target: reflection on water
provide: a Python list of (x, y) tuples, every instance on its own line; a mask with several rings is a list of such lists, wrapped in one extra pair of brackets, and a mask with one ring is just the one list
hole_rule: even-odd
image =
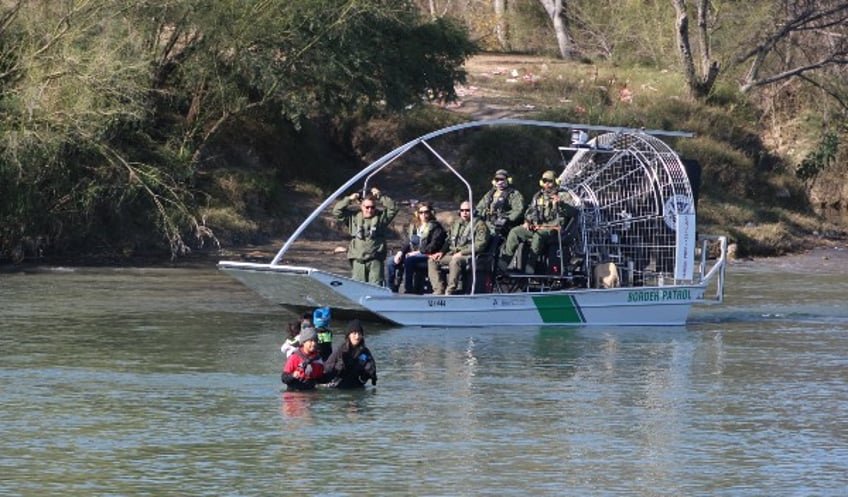
[(842, 301), (848, 288), (844, 277), (818, 271), (822, 261), (814, 258), (810, 270), (801, 262), (782, 262), (781, 273), (762, 263), (744, 263), (730, 269), (725, 305), (697, 308), (688, 328), (504, 328), (480, 329), (382, 328), (366, 325), (366, 340), (378, 360), (380, 383), (361, 391), (286, 392), (281, 389), (279, 347), (289, 315), (254, 298), (252, 294), (215, 270), (86, 270), (0, 275), (0, 495), (285, 495), (293, 492), (322, 495), (843, 495), (848, 469), (848, 436), (843, 419), (848, 406), (848, 314)]

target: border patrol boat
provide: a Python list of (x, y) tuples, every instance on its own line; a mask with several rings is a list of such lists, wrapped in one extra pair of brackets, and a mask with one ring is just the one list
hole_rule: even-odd
[[(727, 247), (727, 237), (697, 234), (696, 225), (697, 182), (694, 190), (689, 175), (700, 178), (700, 170), (688, 170), (682, 159), (659, 137), (688, 137), (691, 133), (512, 119), (467, 122), (425, 134), (385, 154), (344, 183), (303, 221), (270, 262), (219, 261), (218, 267), (271, 302), (297, 310), (327, 306), (339, 311), (408, 326), (458, 327), (504, 325), (594, 325), (677, 326), (685, 324), (693, 304), (719, 303), (723, 300)], [(567, 143), (557, 146), (562, 163), (558, 189), (569, 196), (578, 212), (567, 230), (563, 228), (542, 274), (507, 274), (483, 254), (472, 254), (466, 293), (453, 295), (402, 294), (317, 267), (283, 264), (283, 259), (295, 240), (338, 198), (359, 183), (366, 192), (369, 179), (387, 167), (404, 162), (399, 159), (414, 153), (424, 153), (464, 184), (471, 206), (475, 205), (471, 186), (435, 146), (442, 137), (504, 126), (561, 129)]]

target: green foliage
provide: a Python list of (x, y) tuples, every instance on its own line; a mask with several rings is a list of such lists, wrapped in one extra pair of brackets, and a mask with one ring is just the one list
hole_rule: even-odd
[(567, 143), (571, 132), (564, 130), (517, 128), (492, 128), (480, 130), (462, 151), (461, 163), (464, 171), (469, 177), (484, 178), (483, 184), (487, 184), (496, 170), (502, 168), (509, 171), (513, 179), (513, 185), (527, 195), (539, 189), (538, 181), (543, 171), (550, 169), (562, 169), (561, 158), (557, 150), (550, 147), (550, 143)]
[[(223, 144), (232, 144), (235, 125), (259, 118), (272, 122), (293, 122), (288, 133), (309, 133), (308, 120), (403, 108), (422, 99), (447, 100), (454, 98), (454, 83), (463, 80), (462, 62), (474, 49), (461, 25), (447, 21), (422, 22), (411, 2), (396, 0), (311, 0), (303, 3), (286, 0), (174, 0), (62, 2), (35, 0), (1, 10), (10, 22), (0, 26), (0, 228), (0, 257), (19, 252), (26, 240), (43, 239), (54, 250), (89, 250), (123, 255), (164, 248), (174, 256), (189, 252), (188, 235), (200, 241), (214, 236), (202, 219), (222, 220), (246, 230), (250, 223), (236, 223), (215, 206), (201, 212), (200, 206), (211, 201), (198, 187), (221, 193), (214, 171)], [(327, 169), (306, 167), (316, 157), (327, 162), (339, 157), (333, 154), (321, 159), (321, 147), (297, 147), (286, 162), (269, 160), (274, 168), (260, 186), (271, 201), (280, 197), (280, 181), (303, 172), (319, 181), (328, 179)]]
[(797, 177), (804, 181), (808, 181), (813, 179), (825, 168), (832, 164), (837, 155), (839, 142), (838, 135), (834, 132), (829, 132), (824, 134), (818, 147), (807, 155), (796, 168), (795, 173)]

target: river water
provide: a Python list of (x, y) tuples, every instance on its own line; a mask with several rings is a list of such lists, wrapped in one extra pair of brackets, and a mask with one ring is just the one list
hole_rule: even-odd
[(831, 249), (800, 257), (737, 263), (729, 268), (725, 304), (695, 308), (689, 326), (668, 328), (575, 328), (431, 329), (366, 327), (366, 340), (379, 362), (379, 385), (358, 392), (322, 391), (295, 394), (282, 391), (279, 376), (283, 358), (278, 349), (289, 314), (256, 299), (252, 293), (214, 269), (106, 269), (44, 268), (0, 275), (0, 496), (127, 496), (404, 495), (427, 496), (529, 495), (577, 496), (842, 496), (848, 483), (848, 255)]

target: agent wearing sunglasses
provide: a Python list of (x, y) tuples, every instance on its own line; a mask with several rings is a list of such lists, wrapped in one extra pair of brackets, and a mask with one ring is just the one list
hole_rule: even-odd
[(524, 196), (512, 186), (509, 174), (506, 170), (500, 169), (495, 172), (492, 182), (492, 187), (477, 204), (475, 210), (475, 218), (479, 218), (486, 223), (492, 235), (496, 234), (505, 238), (512, 227), (518, 225), (521, 221), (525, 206)]
[(559, 182), (555, 171), (547, 170), (543, 174), (539, 182), (541, 188), (533, 197), (524, 215), (525, 223), (511, 229), (503, 248), (499, 265), (504, 270), (508, 268), (520, 244), (529, 241), (530, 245), (530, 253), (524, 268), (517, 268), (528, 274), (536, 274), (536, 264), (548, 243), (554, 236), (558, 236), (560, 232), (577, 213), (577, 209), (573, 206), (570, 195), (559, 191)]
[[(475, 218), (472, 230), (471, 221), (471, 204), (466, 201), (461, 203), (459, 210), (459, 218), (452, 223), (449, 233), (448, 242), (443, 250), (433, 255), (428, 262), (428, 275), (432, 285), (434, 294), (453, 294), (460, 293), (462, 279), (470, 264), (470, 258), (473, 246), (475, 256), (480, 256), (489, 243), (490, 235), (488, 228), (482, 220)], [(447, 283), (442, 270), (446, 266), (448, 270)]]
[[(363, 199), (357, 192), (338, 201), (333, 208), (333, 216), (342, 225), (346, 227), (351, 237), (347, 255), (351, 265), (353, 279), (383, 286), (385, 280), (384, 263), (387, 251), (386, 238), (390, 229), (390, 224), (398, 212), (398, 207), (395, 201), (375, 187)], [(352, 210), (350, 205), (361, 200), (358, 210)], [(382, 209), (378, 209), (378, 203), (382, 205)]]
[(426, 269), (427, 261), (431, 254), (437, 253), (445, 244), (448, 235), (441, 224), (436, 220), (435, 211), (431, 203), (423, 202), (416, 205), (415, 217), (408, 230), (407, 240), (388, 262), (387, 267), (391, 289), (397, 293), (399, 289), (398, 269), (403, 268), (402, 279), (405, 293), (423, 293), (422, 284), (416, 284), (415, 278), (416, 272), (420, 269)]

